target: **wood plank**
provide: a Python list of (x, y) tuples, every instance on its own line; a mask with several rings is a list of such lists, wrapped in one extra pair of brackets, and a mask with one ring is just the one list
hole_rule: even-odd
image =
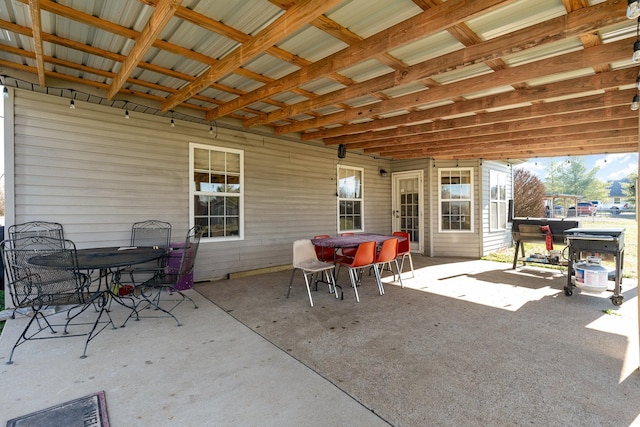
[(46, 87), (44, 60), (44, 55), (42, 35), (41, 15), (40, 0), (29, 0), (29, 9), (32, 25), (32, 34), (34, 46), (35, 58), (39, 85), (42, 87)]
[(302, 0), (293, 7), (287, 11), (266, 28), (262, 30), (253, 38), (240, 46), (218, 62), (195, 80), (177, 93), (170, 96), (161, 105), (162, 111), (167, 111), (205, 88), (210, 84), (241, 66), (244, 62), (256, 56), (290, 34), (296, 31), (313, 19), (327, 11), (340, 2), (340, 0)]
[(301, 84), (324, 76), (330, 73), (347, 67), (365, 60), (382, 51), (386, 52), (394, 48), (442, 30), (479, 14), (513, 2), (515, 0), (489, 0), (477, 1), (470, 3), (465, 0), (450, 0), (445, 3), (406, 20), (382, 31), (366, 39), (359, 43), (355, 44), (271, 83), (255, 90), (244, 96), (235, 99), (213, 110), (207, 114), (207, 119), (214, 119), (225, 115), (230, 112)]
[(111, 99), (122, 87), (152, 45), (171, 18), (183, 0), (159, 0), (154, 11), (137, 39), (136, 38), (135, 44), (123, 62), (119, 71), (113, 80), (107, 92), (107, 99)]
[(627, 59), (629, 55), (629, 41), (626, 39), (604, 45), (589, 47), (583, 50), (540, 60), (515, 67), (505, 69), (488, 74), (462, 80), (457, 82), (394, 98), (369, 105), (294, 123), (276, 128), (276, 133), (281, 134), (290, 133), (337, 123), (379, 115), (418, 106), (497, 87), (510, 85), (546, 76), (588, 67), (598, 64), (606, 64)]

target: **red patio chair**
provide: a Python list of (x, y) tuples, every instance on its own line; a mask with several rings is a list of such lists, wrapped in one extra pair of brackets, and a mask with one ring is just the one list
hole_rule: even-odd
[(405, 241), (399, 241), (398, 246), (398, 258), (401, 258), (400, 269), (400, 275), (403, 271), (405, 257), (408, 257), (410, 265), (412, 277), (413, 278), (415, 277), (414, 272), (414, 268), (411, 255), (410, 248), (410, 234), (407, 232), (398, 231), (393, 233), (394, 236), (405, 237)]

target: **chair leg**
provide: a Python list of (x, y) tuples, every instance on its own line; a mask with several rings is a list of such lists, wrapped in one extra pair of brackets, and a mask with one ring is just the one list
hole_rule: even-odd
[(292, 287), (292, 284), (295, 272), (296, 272), (296, 268), (293, 268), (292, 273), (290, 279), (290, 281), (286, 298), (289, 298)]
[(310, 287), (310, 283), (309, 276), (311, 276), (311, 280), (313, 281), (313, 273), (310, 274), (303, 271), (303, 273), (307, 290), (308, 295), (311, 307), (313, 307), (313, 302)]
[[(394, 260), (396, 267), (396, 269), (398, 273), (398, 278), (402, 289), (403, 288), (404, 288), (403, 282), (402, 281), (401, 272), (397, 259)], [(394, 281), (395, 279), (395, 273), (394, 275)]]
[[(384, 295), (384, 290), (383, 285), (381, 279), (381, 273), (379, 269), (377, 264), (373, 264), (374, 271), (380, 295)], [(384, 264), (381, 264), (383, 268), (384, 268)]]
[(357, 288), (358, 279), (357, 278), (357, 274), (355, 271), (355, 269), (349, 268), (349, 272), (351, 283), (355, 293), (356, 301), (359, 302), (359, 298)]
[(413, 278), (415, 277), (414, 273), (414, 269), (412, 260), (411, 253), (409, 252), (405, 253), (404, 253), (402, 257), (400, 267), (400, 271), (403, 272), (404, 270), (404, 265), (405, 257), (408, 257), (409, 259), (410, 266), (412, 275), (411, 277)]

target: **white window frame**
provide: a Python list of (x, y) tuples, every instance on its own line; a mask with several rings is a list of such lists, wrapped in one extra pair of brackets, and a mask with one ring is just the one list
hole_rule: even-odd
[[(458, 167), (454, 168), (446, 168), (438, 169), (438, 231), (442, 233), (473, 233), (475, 226), (475, 219), (474, 196), (475, 189), (474, 178), (474, 172), (473, 168), (465, 167)], [(443, 215), (442, 206), (443, 202), (469, 202), (469, 219), (470, 229), (443, 229), (442, 225), (443, 221)], [(448, 177), (452, 173), (458, 173), (465, 171), (469, 173), (470, 183), (470, 193), (469, 198), (454, 198), (444, 199), (442, 193), (442, 177), (445, 173)]]
[[(352, 232), (364, 232), (364, 220), (365, 216), (364, 209), (364, 169), (359, 167), (340, 165), (337, 166), (336, 194), (337, 194), (337, 233)], [(340, 183), (341, 170), (349, 170), (358, 171), (360, 174), (360, 186), (359, 191), (360, 197), (350, 198), (341, 197)], [(349, 202), (351, 201), (360, 203), (360, 228), (342, 229), (341, 226), (341, 216), (340, 209), (342, 202)]]
[[(490, 201), (489, 218), (489, 231), (503, 231), (507, 229), (508, 215), (507, 173), (491, 169), (490, 174), (489, 197)], [(494, 224), (494, 219), (497, 219), (497, 224)], [(496, 191), (494, 193), (494, 186), (496, 187)]]
[[(189, 175), (190, 179), (189, 192), (189, 206), (190, 228), (196, 224), (195, 217), (195, 207), (194, 205), (195, 197), (199, 195), (207, 196), (230, 197), (237, 197), (239, 205), (238, 231), (238, 235), (223, 236), (217, 237), (209, 237), (203, 234), (202, 241), (233, 241), (244, 240), (244, 151), (240, 150), (217, 146), (203, 144), (189, 143)], [(231, 153), (239, 155), (239, 192), (208, 192), (197, 189), (194, 177), (195, 169), (195, 156), (194, 154), (196, 149), (227, 153)]]

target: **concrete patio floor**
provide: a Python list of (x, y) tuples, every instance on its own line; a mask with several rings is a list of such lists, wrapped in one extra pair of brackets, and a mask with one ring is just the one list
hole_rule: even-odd
[[(372, 278), (367, 277), (359, 290), (361, 302), (356, 303), (343, 270), (344, 300), (337, 300), (323, 287), (313, 294), (315, 306), (310, 308), (301, 275), (296, 274), (291, 298), (285, 299), (290, 271), (198, 284), (189, 293), (201, 307), (197, 310), (185, 303), (176, 310), (184, 325), (178, 328), (170, 318), (133, 320), (124, 328), (105, 330), (89, 345), (87, 359), (80, 359), (83, 338), (54, 339), (27, 343), (16, 350), (13, 365), (0, 364), (4, 395), (0, 402), (0, 422), (104, 389), (111, 426), (232, 425), (342, 426), (583, 425), (615, 426), (640, 425), (640, 381), (637, 322), (637, 281), (624, 279), (624, 303), (619, 308), (611, 304), (608, 293), (592, 295), (577, 291), (569, 298), (561, 291), (565, 280), (561, 272), (526, 267), (511, 271), (510, 265), (476, 260), (438, 259), (414, 256), (417, 277), (405, 280), (405, 289), (387, 282), (384, 296), (379, 296)], [(6, 361), (25, 318), (8, 321), (0, 340), (0, 362)], [(129, 313), (115, 306), (113, 317), (119, 325)]]

